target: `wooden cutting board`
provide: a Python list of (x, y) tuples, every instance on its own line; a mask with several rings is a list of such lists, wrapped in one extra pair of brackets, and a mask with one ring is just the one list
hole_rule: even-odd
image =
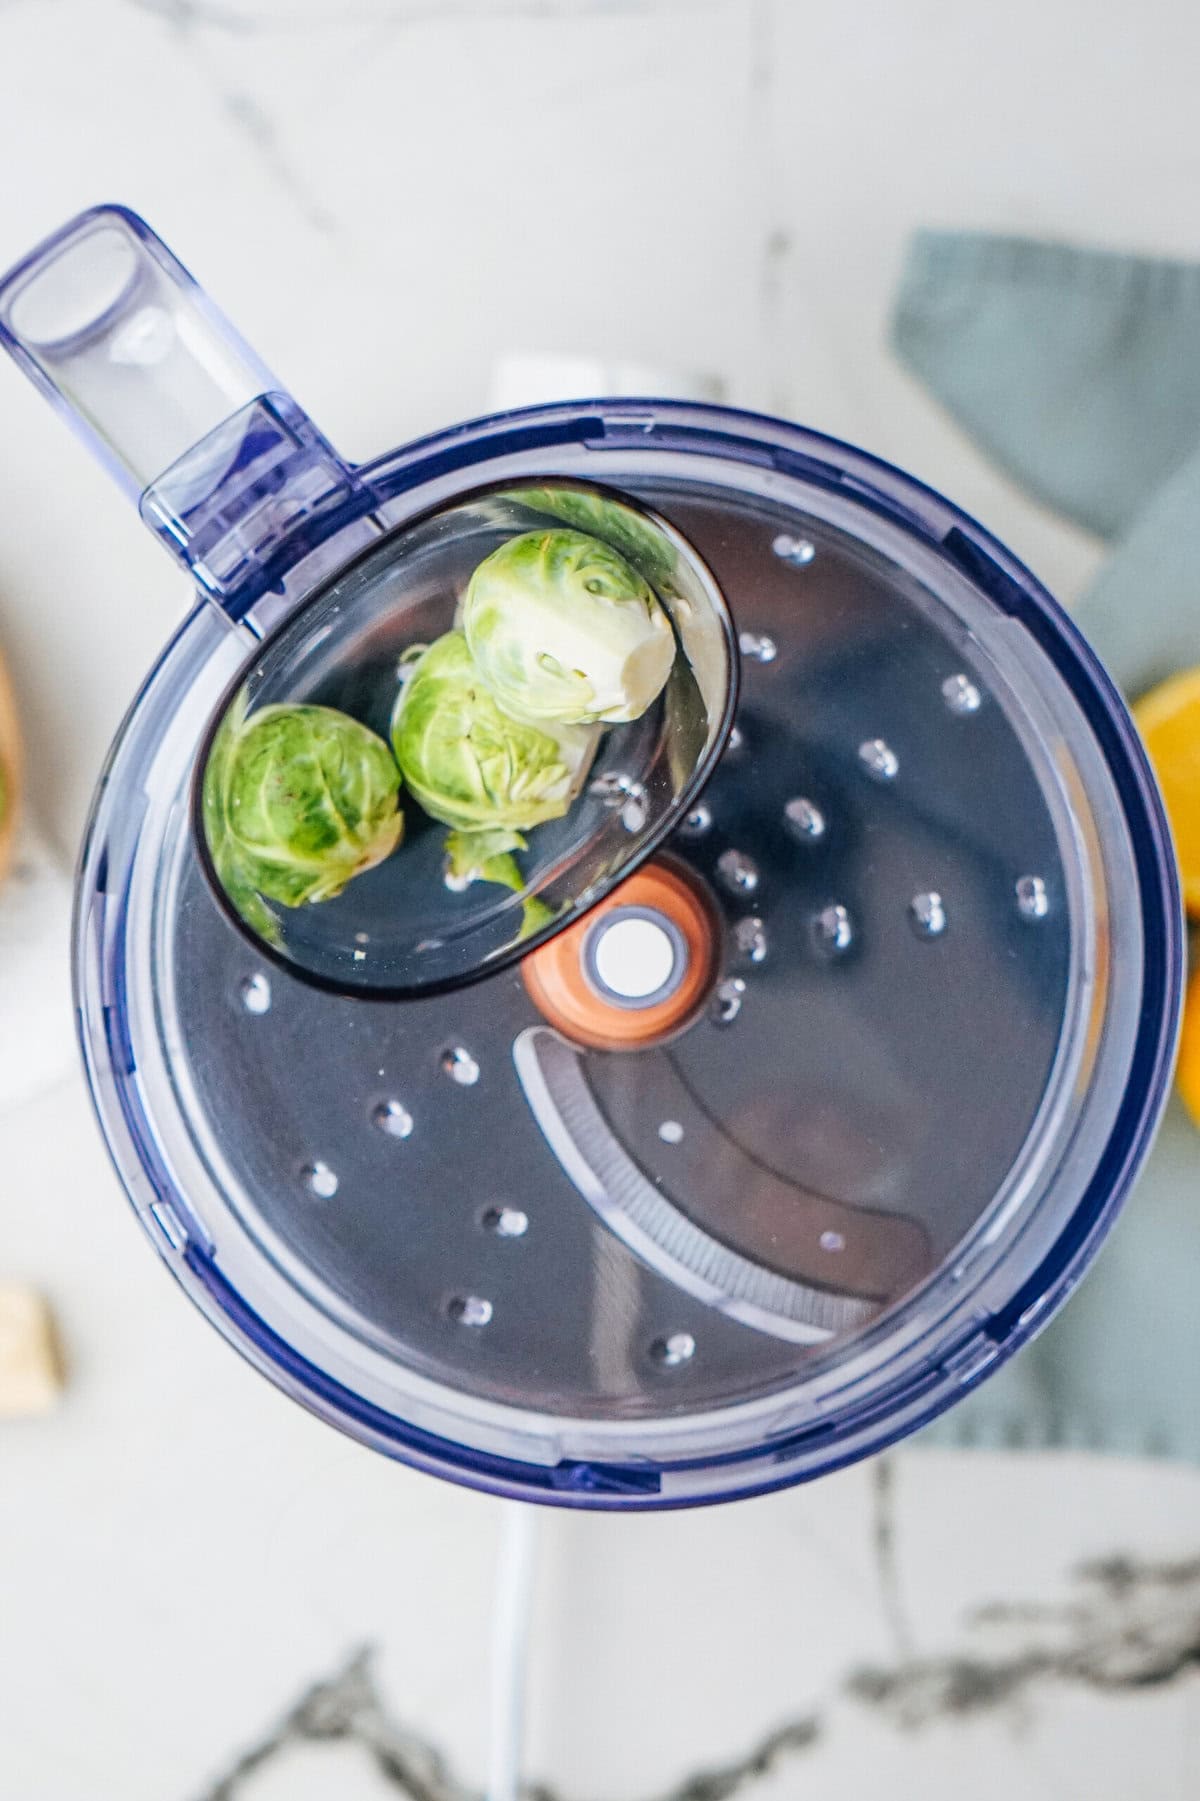
[(23, 765), (22, 747), (13, 687), (2, 658), (0, 658), (0, 882), (4, 879), (11, 861), (21, 800)]

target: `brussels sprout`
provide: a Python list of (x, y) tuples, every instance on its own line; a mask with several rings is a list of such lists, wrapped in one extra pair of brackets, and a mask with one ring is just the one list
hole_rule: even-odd
[(465, 833), (504, 828), (517, 833), (565, 814), (583, 782), (595, 743), (595, 734), (582, 728), (549, 732), (519, 721), (502, 711), (479, 675), (461, 630), (445, 634), (421, 654), (399, 695), (392, 718), (392, 745), (405, 782), (422, 807), (434, 818)]
[(673, 542), (662, 530), (627, 504), (590, 489), (554, 485), (510, 490), (505, 497), (532, 511), (542, 513), (597, 538), (617, 550), (655, 589), (667, 588), (676, 571), (677, 555)]
[(398, 808), (399, 774), (386, 743), (355, 719), (328, 707), (268, 705), (247, 716), (244, 696), (239, 696), (223, 722), (207, 761), (202, 796), (205, 834), (216, 873), (233, 905), (252, 928), (274, 943), (280, 932), (265, 899), (291, 907), (335, 898), (353, 877), (383, 861), (401, 840), (404, 819)]
[(474, 570), (463, 605), (463, 628), (478, 670), (502, 707), (516, 717), (540, 723), (628, 722), (641, 716), (660, 693), (672, 668), (676, 646), (670, 621), (648, 584), (618, 552), (596, 538), (567, 528), (528, 532), (506, 541)]

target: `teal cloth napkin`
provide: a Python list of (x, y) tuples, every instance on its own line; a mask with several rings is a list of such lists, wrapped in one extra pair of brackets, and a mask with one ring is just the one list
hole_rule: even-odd
[[(1200, 265), (1007, 237), (925, 231), (910, 244), (892, 319), (894, 349), (984, 449), (1038, 499), (1113, 542), (1112, 554), (1074, 614), (1125, 693), (1134, 698), (1175, 671), (1200, 664)], [(919, 1442), (1024, 1446), (1069, 1445), (1200, 1460), (1200, 1135), (1174, 1100), (1137, 1190), (1088, 1278), (1044, 1333), (976, 1392), (926, 1430)]]

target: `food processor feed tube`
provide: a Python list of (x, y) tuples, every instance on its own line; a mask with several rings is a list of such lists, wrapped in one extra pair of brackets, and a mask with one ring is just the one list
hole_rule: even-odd
[(882, 1446), (950, 1403), (1037, 1329), (1081, 1276), (1138, 1169), (1163, 1102), (1177, 1018), (1181, 943), (1177, 893), (1159, 801), (1122, 705), (1086, 646), (1030, 574), (949, 502), (861, 452), (780, 422), (714, 407), (628, 400), (547, 406), (459, 427), (356, 468), (346, 466), (143, 224), (116, 208), (77, 219), (0, 283), (0, 337), (114, 473), (204, 596), (164, 653), (123, 728), (99, 791), (80, 874), (75, 966), (84, 1058), (107, 1143), (145, 1227), (197, 1305), (258, 1368), (330, 1422), (415, 1465), (514, 1496), (614, 1508), (687, 1505), (800, 1481)]
[(282, 541), (315, 520), (365, 509), (354, 474), (158, 238), (136, 216), (122, 208), (98, 208), (67, 225), (7, 275), (0, 301), (0, 340), (142, 512), (142, 518), (189, 571), (201, 590), (237, 619), (270, 582), (272, 556)]

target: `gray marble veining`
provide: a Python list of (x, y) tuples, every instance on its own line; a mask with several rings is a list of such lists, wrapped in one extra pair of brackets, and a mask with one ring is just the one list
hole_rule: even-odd
[[(1170, 1561), (1144, 1561), (1122, 1552), (1079, 1566), (1064, 1600), (998, 1601), (975, 1607), (964, 1622), (964, 1644), (918, 1655), (900, 1598), (895, 1557), (891, 1463), (882, 1458), (876, 1467), (874, 1540), (881, 1596), (895, 1647), (894, 1662), (861, 1666), (838, 1680), (824, 1701), (773, 1727), (726, 1762), (689, 1771), (653, 1801), (729, 1801), (818, 1744), (837, 1706), (866, 1708), (894, 1729), (911, 1732), (1011, 1708), (1016, 1703), (1049, 1705), (1055, 1692), (1075, 1687), (1107, 1695), (1132, 1694), (1173, 1684), (1200, 1670), (1200, 1556)], [(411, 1801), (482, 1801), (477, 1791), (460, 1779), (442, 1749), (393, 1717), (376, 1681), (371, 1648), (362, 1648), (330, 1677), (319, 1680), (206, 1791), (201, 1801), (253, 1801), (252, 1777), (285, 1750), (339, 1741), (356, 1744), (384, 1780)], [(531, 1782), (522, 1788), (523, 1801), (571, 1801), (564, 1789)]]

